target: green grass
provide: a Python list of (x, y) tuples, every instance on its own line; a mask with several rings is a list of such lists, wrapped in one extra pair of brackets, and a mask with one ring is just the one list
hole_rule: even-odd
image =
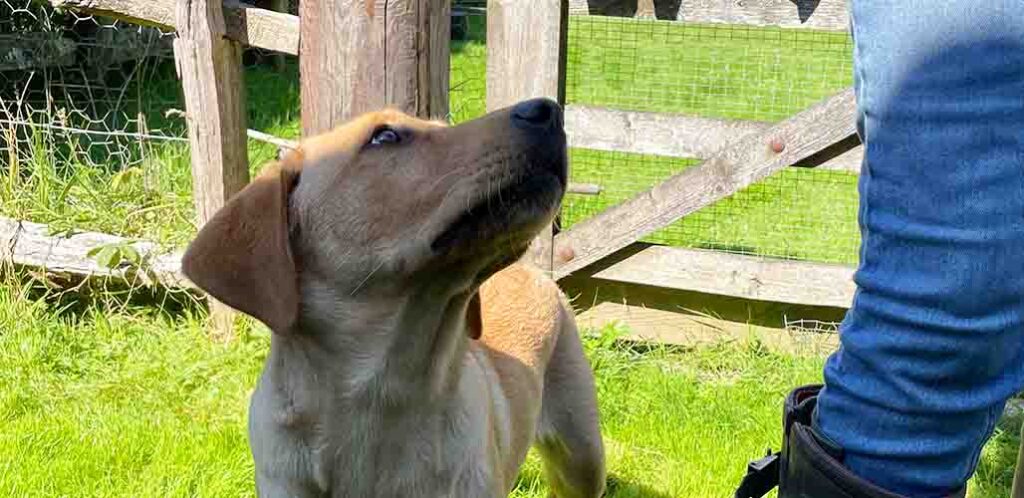
[[(41, 300), (12, 283), (0, 290), (0, 495), (16, 497), (57, 496), (96, 497), (253, 496), (253, 468), (246, 440), (246, 404), (268, 350), (268, 336), (262, 328), (242, 324), (239, 340), (226, 345), (212, 342), (204, 335), (201, 314), (161, 312), (159, 308), (111, 304), (109, 300), (67, 307), (67, 301)], [(780, 443), (780, 407), (783, 396), (793, 385), (820, 380), (822, 358), (782, 356), (755, 343), (708, 346), (690, 350), (637, 350), (614, 340), (618, 332), (612, 328), (586, 336), (585, 347), (595, 371), (610, 474), (613, 478), (612, 497), (727, 497), (743, 471), (745, 461)], [(987, 446), (972, 491), (972, 497), (1007, 497), (1018, 440), (1015, 425), (1008, 423)], [(530, 455), (512, 497), (544, 497), (546, 489), (536, 456)]]
[(846, 34), (772, 28), (691, 24), (590, 16), (570, 18), (567, 54), (567, 102), (643, 111), (680, 113), (732, 119), (780, 120), (851, 84), (851, 44)]

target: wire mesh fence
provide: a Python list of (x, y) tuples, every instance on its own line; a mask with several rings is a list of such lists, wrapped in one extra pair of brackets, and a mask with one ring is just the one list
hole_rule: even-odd
[[(190, 160), (185, 123), (180, 112), (185, 107), (173, 59), (172, 34), (104, 17), (57, 10), (35, 0), (0, 0), (0, 215), (50, 224), (55, 231), (90, 230), (153, 240), (171, 246), (184, 245), (194, 232)], [(297, 58), (249, 48), (244, 53), (249, 127), (287, 138), (299, 137), (299, 98)], [(248, 154), (254, 170), (277, 156), (275, 147), (251, 141)], [(295, 13), (294, 0), (288, 8)]]
[(34, 151), (32, 145), (42, 145), (58, 160), (82, 162), (89, 166), (130, 166), (141, 161), (137, 135), (143, 131), (157, 139), (171, 138), (158, 129), (148, 130), (143, 122), (142, 87), (138, 82), (151, 77), (155, 64), (136, 63), (170, 55), (170, 41), (156, 30), (126, 25), (105, 18), (58, 12), (30, 0), (1, 0), (0, 5), (0, 122), (5, 128), (4, 138), (9, 160), (15, 153), (24, 160)]
[(452, 123), (459, 123), (484, 115), (486, 108), (486, 0), (455, 0), (452, 6), (451, 33), (450, 116)]
[[(173, 61), (172, 34), (104, 17), (55, 10), (37, 0), (0, 0), (0, 203), (0, 215), (50, 224), (56, 231), (89, 230), (154, 240), (170, 246), (184, 244), (194, 232), (189, 153), (183, 114), (184, 104)], [(249, 128), (293, 140), (300, 136), (298, 58), (247, 47), (244, 57)], [(453, 3), (451, 71), (451, 119), (457, 123), (482, 115), (485, 109), (486, 63), (486, 1), (460, 0)], [(250, 140), (249, 157), (254, 172), (276, 156), (275, 147)], [(298, 0), (257, 0), (257, 6), (298, 12)]]
[[(779, 121), (852, 84), (851, 45), (847, 34), (724, 25), (711, 26), (641, 19), (570, 15), (567, 54), (567, 103), (627, 110), (679, 114), (729, 120)], [(855, 264), (858, 245), (856, 175), (848, 172), (789, 168), (644, 238), (650, 242), (767, 256)], [(575, 149), (571, 151), (572, 181), (601, 185), (601, 196), (568, 195), (563, 208), (563, 229), (592, 216), (699, 162), (699, 158), (676, 158), (629, 153)]]
[(0, 185), (1, 215), (51, 224), (55, 230), (92, 229), (136, 235), (144, 220), (174, 220), (178, 205), (172, 183), (165, 181), (164, 167), (184, 156), (187, 164), (187, 145), (181, 129), (161, 117), (158, 109), (177, 103), (170, 38), (167, 34), (102, 17), (57, 11), (33, 0), (0, 0), (0, 165), (3, 169)]

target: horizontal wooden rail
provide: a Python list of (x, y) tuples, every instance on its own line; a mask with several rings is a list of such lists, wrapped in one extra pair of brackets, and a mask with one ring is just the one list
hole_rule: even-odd
[(851, 305), (855, 289), (853, 279), (854, 268), (848, 266), (789, 260), (770, 259), (712, 251), (663, 246), (651, 246), (593, 275), (594, 278), (626, 283), (646, 285), (765, 301), (805, 305), (847, 308)]
[[(572, 227), (555, 237), (555, 254), (572, 254), (571, 258), (555, 268), (555, 276), (561, 278), (604, 258), (684, 216), (727, 197), (781, 169), (826, 151), (855, 137), (855, 101), (852, 89), (847, 89), (791, 117), (760, 132), (745, 136), (724, 147), (698, 165), (684, 170), (634, 197)], [(782, 143), (784, 147), (771, 147), (770, 143)]]
[[(128, 282), (151, 286), (156, 285), (171, 288), (195, 289), (194, 285), (180, 272), (181, 253), (161, 253), (154, 243), (135, 241), (112, 235), (92, 232), (79, 232), (66, 236), (51, 235), (47, 225), (0, 217), (0, 262), (11, 263), (51, 275), (68, 276), (78, 278), (117, 278)], [(130, 246), (140, 257), (140, 265), (118, 265), (113, 268), (108, 268), (100, 264), (95, 257), (88, 256), (90, 252), (102, 247)]]
[(0, 71), (8, 71), (50, 68), (68, 66), (74, 63), (75, 55), (78, 45), (75, 41), (55, 35), (40, 35), (21, 33), (17, 39), (8, 35), (0, 39)]
[(631, 111), (572, 104), (566, 106), (565, 115), (566, 131), (570, 146), (599, 150), (629, 152), (688, 158), (700, 158), (709, 156), (735, 139), (769, 128), (771, 123), (758, 121), (717, 119), (664, 113)]
[[(224, 21), (228, 38), (250, 46), (296, 55), (299, 47), (299, 17), (259, 8), (234, 0), (224, 0)], [(166, 30), (176, 30), (176, 0), (36, 0), (47, 3), (55, 8), (100, 15)]]
[[(665, 113), (629, 111), (573, 104), (566, 106), (566, 131), (570, 146), (603, 151), (626, 152), (684, 158), (702, 158), (709, 157), (728, 144), (751, 134), (763, 132), (773, 125), (768, 122), (745, 120), (729, 120)], [(863, 155), (863, 148), (859, 145), (844, 153), (817, 164), (801, 164), (801, 166), (858, 173)]]
[[(298, 141), (280, 138), (275, 136), (254, 130), (250, 129), (246, 131), (248, 138), (276, 146), (279, 150), (279, 158), (289, 150), (297, 149), (299, 145)], [(597, 184), (589, 183), (580, 183), (568, 182), (566, 190), (567, 193), (582, 195), (600, 195), (602, 191), (602, 186)]]
[[(671, 10), (654, 5), (658, 18), (694, 23), (713, 23), (810, 29), (830, 31), (848, 31), (849, 25), (846, 0), (680, 0), (676, 2), (664, 2), (673, 6)], [(636, 4), (635, 0), (627, 4), (626, 0), (569, 0), (569, 11), (571, 15), (628, 15)]]

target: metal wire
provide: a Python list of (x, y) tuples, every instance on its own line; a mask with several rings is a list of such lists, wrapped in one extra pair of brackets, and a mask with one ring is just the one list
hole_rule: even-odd
[[(567, 55), (567, 103), (627, 110), (677, 114), (731, 120), (778, 122), (851, 84), (851, 44), (847, 34), (725, 25), (700, 25), (663, 21), (592, 16), (570, 16)], [(644, 238), (650, 242), (766, 256), (855, 264), (858, 248), (856, 175), (848, 172), (789, 168)], [(700, 158), (673, 158), (629, 153), (575, 149), (571, 151), (572, 181), (601, 184), (602, 194), (596, 197), (567, 196), (562, 213), (563, 227), (570, 227), (698, 162)]]
[(142, 162), (140, 143), (146, 140), (180, 140), (180, 130), (162, 130), (157, 123), (146, 123), (141, 82), (152, 77), (161, 60), (170, 60), (170, 39), (157, 30), (130, 25), (97, 16), (85, 16), (69, 12), (58, 12), (30, 0), (0, 0), (0, 123), (5, 131), (2, 145), (8, 150), (8, 161), (14, 152), (26, 160), (44, 148), (57, 161), (73, 161), (87, 166), (122, 169)]
[(483, 115), (486, 110), (486, 0), (455, 0), (452, 5), (451, 54), (450, 84), (449, 88), (450, 98), (450, 113), (449, 120), (453, 123), (460, 123)]

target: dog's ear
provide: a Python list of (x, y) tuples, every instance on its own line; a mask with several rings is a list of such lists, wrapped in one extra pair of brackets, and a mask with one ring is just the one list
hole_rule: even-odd
[(466, 321), (468, 333), (471, 339), (476, 340), (481, 337), (483, 329), (481, 304), (479, 292), (475, 292), (470, 299), (468, 304)]
[(289, 241), (288, 198), (298, 180), (301, 161), (298, 157), (289, 157), (283, 162), (271, 167), (228, 201), (202, 228), (183, 256), (182, 271), (193, 283), (216, 299), (231, 307), (257, 318), (277, 333), (285, 333), (292, 329), (297, 319), (299, 304), (298, 274)]

